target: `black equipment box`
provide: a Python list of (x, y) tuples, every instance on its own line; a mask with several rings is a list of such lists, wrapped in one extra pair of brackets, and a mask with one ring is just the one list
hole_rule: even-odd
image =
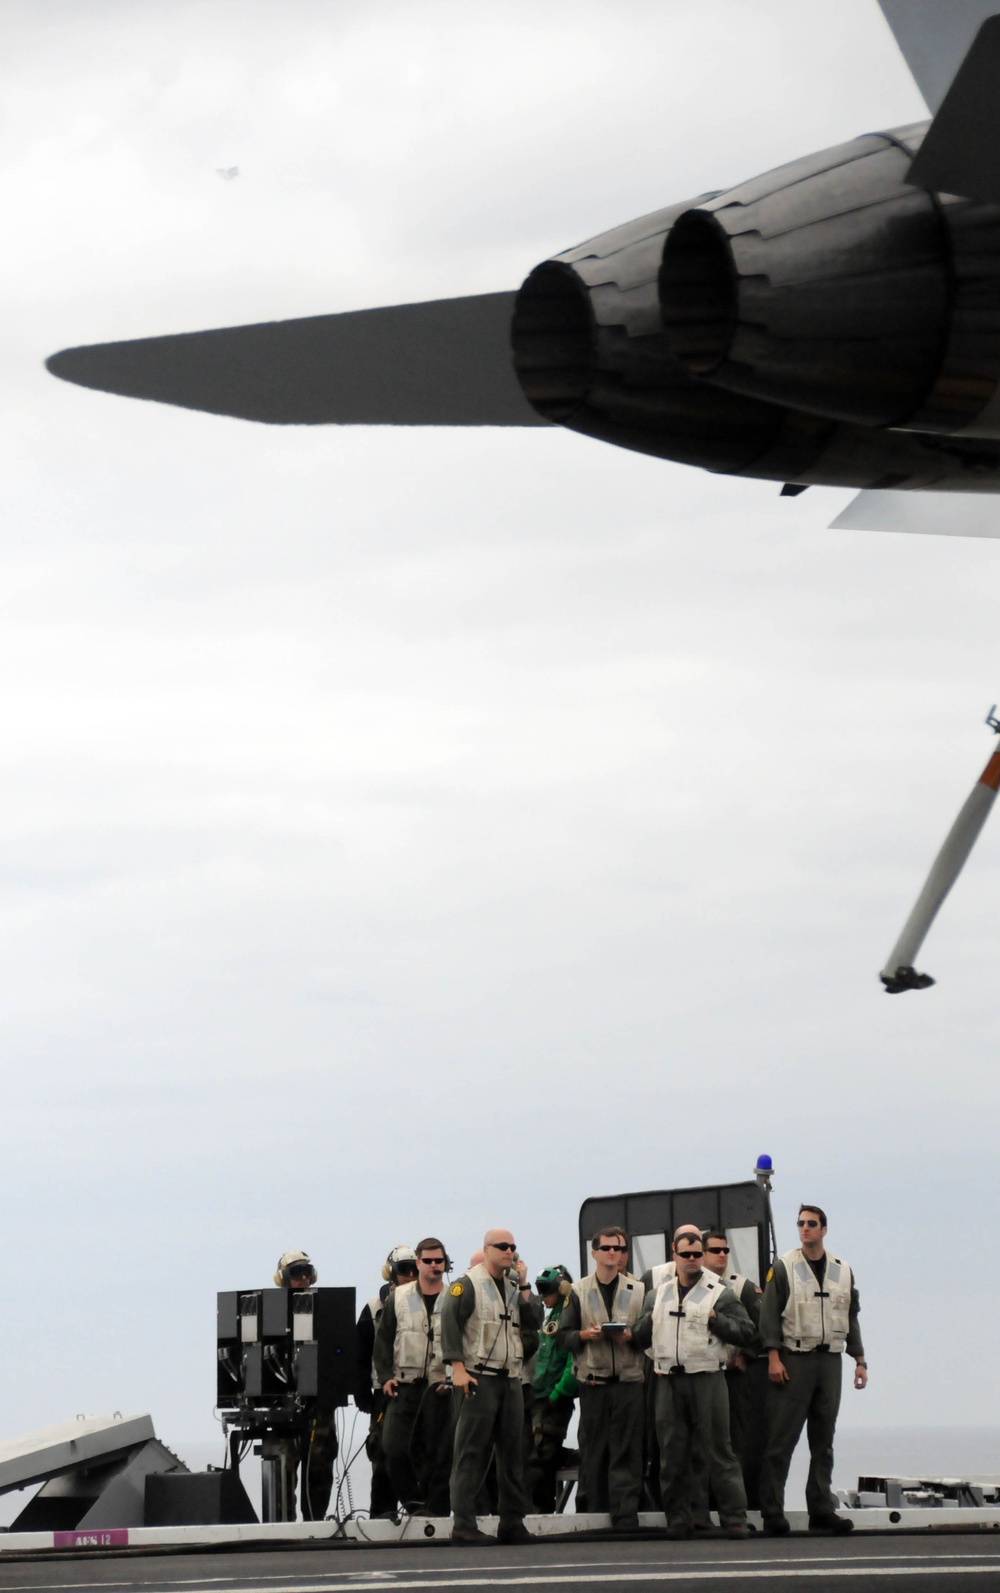
[(224, 1291), (217, 1296), (217, 1406), (222, 1409), (284, 1405), (297, 1399), (314, 1400), (324, 1408), (346, 1405), (353, 1386), (356, 1338), (355, 1293), (354, 1288), (319, 1288), (308, 1290), (274, 1288), (251, 1291)]
[(230, 1470), (196, 1473), (170, 1473), (146, 1476), (144, 1522), (146, 1526), (163, 1526), (256, 1523), (258, 1519), (237, 1472)]

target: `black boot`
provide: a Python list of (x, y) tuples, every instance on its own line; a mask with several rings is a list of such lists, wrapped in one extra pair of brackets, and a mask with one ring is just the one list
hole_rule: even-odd
[(511, 1545), (532, 1543), (536, 1541), (535, 1535), (529, 1532), (522, 1520), (506, 1521), (500, 1520), (498, 1527), (496, 1541), (501, 1544)]
[(854, 1522), (850, 1519), (832, 1511), (830, 1514), (819, 1516), (810, 1516), (808, 1521), (809, 1531), (825, 1531), (840, 1535), (851, 1533), (854, 1529)]

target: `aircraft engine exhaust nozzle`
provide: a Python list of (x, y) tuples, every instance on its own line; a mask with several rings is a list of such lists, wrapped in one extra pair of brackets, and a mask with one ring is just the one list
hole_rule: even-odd
[[(886, 993), (901, 993), (906, 990), (927, 988), (936, 983), (931, 976), (915, 971), (915, 959), (936, 915), (963, 868), (995, 802), (1000, 783), (1000, 747), (997, 748), (963, 806), (937, 856), (915, 905), (880, 975)], [(1000, 725), (994, 706), (985, 722), (1000, 735)]]
[(522, 394), (539, 419), (617, 446), (713, 471), (795, 484), (970, 491), (994, 490), (1000, 482), (1000, 208), (929, 193), (905, 181), (924, 124), (816, 153), (724, 193), (681, 201), (600, 234), (537, 265), (517, 292), (509, 331), (514, 370)]
[(776, 480), (808, 471), (826, 445), (829, 427), (806, 418), (791, 440), (786, 438), (787, 418), (781, 407), (719, 391), (693, 381), (671, 352), (661, 319), (658, 282), (665, 241), (677, 216), (698, 202), (689, 199), (603, 234), (538, 265), (527, 277), (516, 296), (510, 334), (514, 369), (523, 394), (541, 419), (621, 446), (715, 470), (742, 470), (773, 457)]
[(679, 363), (695, 379), (732, 392), (842, 422), (914, 432), (1000, 436), (1000, 345), (1000, 214), (996, 206), (925, 191), (906, 180), (926, 130), (922, 125), (861, 138), (789, 165), (706, 200), (677, 217), (665, 242), (660, 278), (661, 312), (668, 345)]

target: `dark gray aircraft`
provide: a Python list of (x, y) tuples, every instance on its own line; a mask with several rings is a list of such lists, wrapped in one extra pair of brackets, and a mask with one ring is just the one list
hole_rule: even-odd
[(619, 446), (714, 471), (781, 482), (790, 496), (812, 484), (861, 487), (869, 523), (906, 527), (897, 492), (918, 489), (983, 495), (1000, 489), (1000, 0), (879, 0), (883, 10), (935, 119), (863, 137), (797, 161), (726, 192), (683, 201), (612, 230), (536, 266), (518, 291), (70, 349), (47, 361), (54, 374), (87, 387), (276, 424), (560, 425)]

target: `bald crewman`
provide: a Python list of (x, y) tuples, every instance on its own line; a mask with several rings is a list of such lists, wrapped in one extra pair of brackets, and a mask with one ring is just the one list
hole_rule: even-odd
[[(533, 1541), (523, 1522), (529, 1508), (524, 1472), (522, 1364), (536, 1349), (542, 1312), (533, 1301), (529, 1283), (518, 1275), (516, 1244), (510, 1230), (492, 1227), (484, 1236), (483, 1259), (449, 1287), (442, 1311), (441, 1340), (442, 1359), (451, 1366), (454, 1394), (458, 1407), (450, 1488), (454, 1522), (451, 1540), (460, 1543), (516, 1543)], [(499, 1521), (496, 1541), (478, 1528), (474, 1505), (495, 1448), (497, 1466)]]

